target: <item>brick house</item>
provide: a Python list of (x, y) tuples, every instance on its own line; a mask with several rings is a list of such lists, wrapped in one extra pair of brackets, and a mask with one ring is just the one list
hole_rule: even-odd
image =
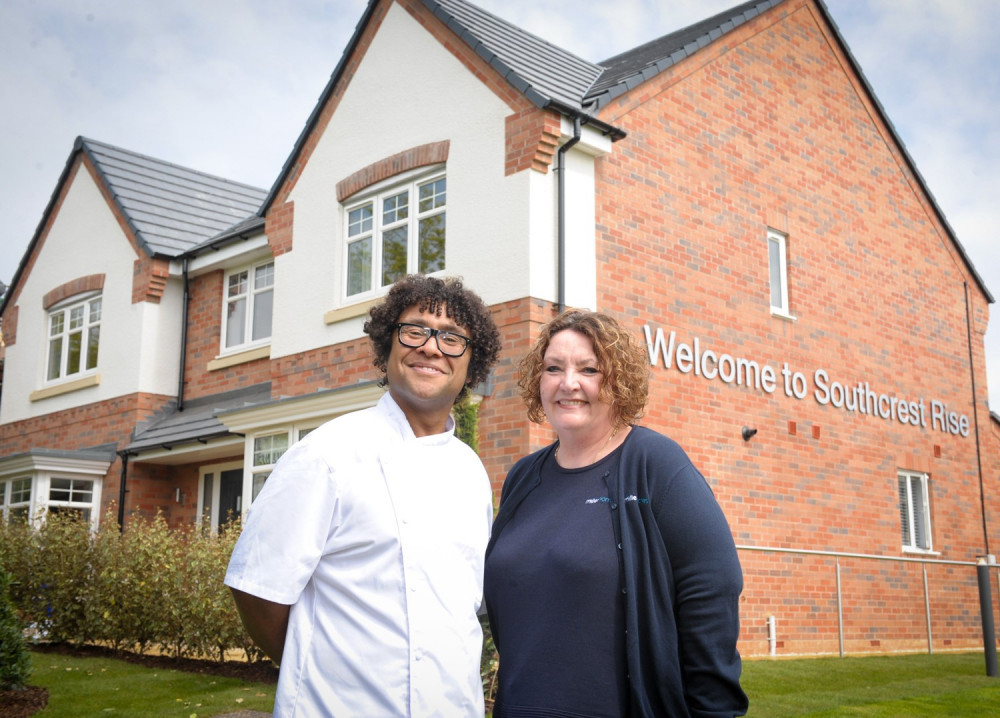
[(80, 137), (2, 305), (6, 363), (0, 413), (0, 502), (6, 517), (68, 508), (98, 521), (161, 511), (173, 526), (204, 520), (213, 527), (248, 506), (284, 449), (318, 424), (379, 398), (362, 325), (366, 312), (398, 275), (414, 271), (460, 275), (492, 305), (506, 345), (490, 384), (479, 387), (480, 452), (498, 492), (510, 463), (553, 439), (549, 428), (528, 423), (516, 391), (515, 367), (538, 327), (564, 305), (601, 309), (631, 324), (650, 350), (653, 392), (644, 423), (678, 439), (709, 479), (732, 525), (745, 573), (742, 650), (745, 655), (961, 649), (981, 646), (974, 561), (1000, 543), (1000, 418), (988, 411), (983, 339), (993, 298), (941, 212), (820, 0), (754, 0), (598, 64), (578, 58), (460, 0), (372, 0), (271, 190), (253, 188)]

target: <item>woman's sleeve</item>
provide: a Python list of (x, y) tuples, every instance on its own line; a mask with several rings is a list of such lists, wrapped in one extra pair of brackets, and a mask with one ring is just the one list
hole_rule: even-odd
[(745, 714), (748, 702), (740, 685), (741, 661), (737, 648), (739, 633), (739, 598), (743, 585), (742, 571), (730, 527), (707, 482), (681, 451), (683, 458), (670, 462), (676, 467), (654, 509), (673, 571), (675, 590), (675, 608), (680, 657), (687, 704), (692, 716), (731, 716)]

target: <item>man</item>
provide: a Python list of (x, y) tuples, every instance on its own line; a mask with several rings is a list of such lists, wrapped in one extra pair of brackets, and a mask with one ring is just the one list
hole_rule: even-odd
[(470, 387), (486, 379), (500, 352), (500, 337), (487, 306), (458, 280), (411, 275), (396, 283), (381, 304), (372, 308), (363, 329), (371, 340), (381, 384), (389, 389), (375, 407), (335, 418), (307, 435), (281, 458), (252, 506), (225, 575), (248, 633), (280, 667), (274, 716), (483, 716), (484, 708), (479, 666), (482, 636), (477, 614), (482, 596), (483, 558), (493, 514), (489, 478), (475, 453), (455, 437), (451, 409)]

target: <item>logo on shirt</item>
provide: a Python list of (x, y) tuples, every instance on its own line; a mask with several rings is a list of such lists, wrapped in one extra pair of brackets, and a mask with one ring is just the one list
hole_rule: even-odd
[[(624, 500), (625, 503), (632, 502), (637, 502), (641, 504), (649, 504), (649, 498), (639, 498), (634, 495), (629, 495)], [(587, 499), (585, 503), (587, 504), (606, 503), (610, 502), (610, 497), (597, 497), (595, 498)]]

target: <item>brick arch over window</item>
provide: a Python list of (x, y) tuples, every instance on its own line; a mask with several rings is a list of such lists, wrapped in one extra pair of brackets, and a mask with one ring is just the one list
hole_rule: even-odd
[(451, 142), (446, 140), (414, 147), (374, 163), (354, 173), (337, 183), (337, 198), (340, 203), (362, 190), (385, 179), (419, 167), (447, 162)]
[(77, 278), (65, 283), (49, 291), (43, 298), (43, 307), (47, 310), (67, 298), (82, 293), (93, 291), (103, 290), (105, 274), (95, 274)]

